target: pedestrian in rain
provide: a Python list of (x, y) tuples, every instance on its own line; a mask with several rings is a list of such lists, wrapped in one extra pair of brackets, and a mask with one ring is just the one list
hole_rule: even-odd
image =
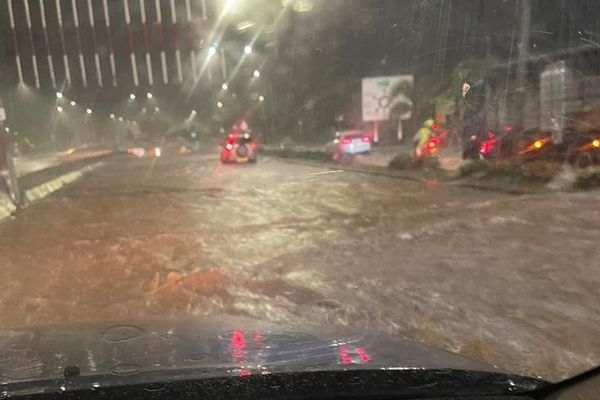
[(429, 118), (423, 124), (420, 128), (415, 134), (412, 141), (416, 142), (416, 147), (415, 151), (416, 157), (421, 157), (424, 146), (427, 144), (432, 133), (432, 127), (435, 122), (433, 119)]

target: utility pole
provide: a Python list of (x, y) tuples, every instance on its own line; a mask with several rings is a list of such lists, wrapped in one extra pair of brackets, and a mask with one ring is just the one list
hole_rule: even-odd
[(529, 52), (531, 32), (531, 18), (532, 0), (519, 0), (520, 22), (519, 47), (519, 52), (517, 70), (517, 82), (520, 89), (525, 83), (525, 79), (527, 71), (527, 60), (529, 56)]
[(526, 104), (526, 96), (527, 92), (526, 88), (528, 68), (527, 61), (528, 63), (529, 54), (531, 31), (531, 20), (532, 0), (519, 0), (518, 5), (518, 10), (520, 14), (520, 27), (518, 51), (519, 51), (516, 75), (516, 85), (515, 89), (519, 93), (518, 100), (513, 103), (516, 105), (513, 115), (518, 116), (517, 121), (519, 130), (523, 128), (524, 118), (524, 108)]
[(6, 129), (6, 113), (3, 102), (0, 96), (0, 189), (7, 188), (7, 193), (15, 205), (15, 206), (20, 207), (22, 203), (22, 199), (21, 192), (19, 187), (17, 174), (14, 165), (10, 148), (10, 132)]

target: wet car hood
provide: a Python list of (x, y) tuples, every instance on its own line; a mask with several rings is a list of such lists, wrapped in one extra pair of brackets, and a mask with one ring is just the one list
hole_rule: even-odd
[(241, 376), (303, 371), (362, 369), (448, 369), (499, 372), (491, 366), (417, 343), (402, 337), (393, 337), (366, 329), (361, 331), (343, 331), (338, 328), (284, 327), (251, 319), (231, 317), (176, 321), (165, 321), (135, 325), (111, 324), (4, 331), (0, 333), (0, 384), (62, 379), (66, 371), (68, 375), (116, 377), (125, 378), (149, 372), (192, 370), (199, 371), (208, 376)]

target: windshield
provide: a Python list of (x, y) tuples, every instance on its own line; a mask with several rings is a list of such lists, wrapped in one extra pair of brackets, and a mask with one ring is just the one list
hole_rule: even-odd
[[(384, 367), (431, 366), (426, 356), (403, 358), (400, 345), (387, 346), (364, 340), (379, 335), (474, 359), (473, 369), (489, 365), (514, 374), (558, 381), (600, 365), (600, 254), (597, 250), (600, 236), (600, 3), (596, 0), (407, 0), (110, 0), (9, 0), (0, 2), (0, 353), (15, 361), (16, 348), (28, 354), (18, 374), (0, 374), (7, 381), (40, 378), (40, 371), (62, 375), (69, 351), (83, 358), (82, 373), (103, 372), (85, 333), (96, 330), (102, 343), (116, 343), (101, 335), (114, 327), (128, 340), (117, 340), (122, 365), (179, 367), (154, 346), (128, 345), (130, 336), (176, 335), (186, 329), (157, 331), (152, 324), (203, 320), (204, 329), (186, 340), (208, 339), (206, 355), (194, 361), (182, 356), (184, 366), (216, 366), (212, 354), (230, 353), (219, 365), (238, 365), (240, 375), (255, 374), (276, 358), (291, 369), (343, 367), (350, 364)], [(295, 335), (322, 343), (310, 351), (339, 346), (324, 363), (299, 362), (283, 350), (290, 340), (298, 349), (310, 342)], [(269, 343), (275, 326), (284, 335)], [(261, 348), (284, 351), (269, 358)], [(466, 366), (456, 360), (435, 366)], [(245, 356), (250, 347), (261, 357)], [(138, 355), (156, 353), (154, 361)]]

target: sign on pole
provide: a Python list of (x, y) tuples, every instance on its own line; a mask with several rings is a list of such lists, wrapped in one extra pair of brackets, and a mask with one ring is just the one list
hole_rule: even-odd
[(400, 75), (398, 76), (372, 77), (362, 79), (362, 107), (363, 121), (367, 122), (388, 121), (390, 118), (392, 109), (399, 104), (405, 104), (407, 110), (400, 115), (400, 119), (409, 119), (411, 116), (412, 101), (409, 96), (409, 91), (413, 84), (413, 75)]

